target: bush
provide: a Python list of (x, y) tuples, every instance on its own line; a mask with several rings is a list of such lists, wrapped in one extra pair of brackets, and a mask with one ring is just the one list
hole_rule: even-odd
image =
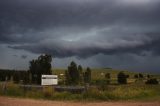
[(159, 84), (158, 80), (155, 78), (154, 79), (150, 79), (146, 81), (146, 84)]
[(134, 76), (135, 79), (139, 78), (139, 76), (140, 75), (136, 74)]
[(127, 74), (126, 76), (124, 72), (121, 72), (117, 75), (118, 79), (118, 83), (121, 84), (127, 84), (127, 80), (128, 76)]
[(139, 73), (139, 78), (144, 78), (143, 74)]
[(106, 73), (105, 75), (106, 83), (109, 84), (110, 84), (111, 77), (110, 73)]

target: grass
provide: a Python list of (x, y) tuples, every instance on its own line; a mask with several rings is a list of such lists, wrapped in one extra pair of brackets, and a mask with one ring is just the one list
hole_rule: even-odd
[[(79, 94), (75, 94), (68, 92), (59, 92), (53, 91), (55, 90), (50, 87), (45, 87), (42, 89), (31, 89), (25, 90), (22, 88), (20, 88), (18, 84), (14, 84), (13, 82), (8, 82), (7, 84), (7, 88), (5, 92), (3, 90), (3, 84), (4, 83), (0, 82), (0, 95), (9, 96), (20, 97), (27, 98), (42, 99), (59, 100), (63, 100), (82, 101), (124, 101), (128, 100), (143, 101), (152, 101), (157, 100), (155, 101), (160, 101), (160, 94), (159, 89), (160, 91), (160, 85), (145, 85), (143, 81), (144, 80), (139, 80), (135, 83), (134, 75), (138, 73), (136, 73), (127, 71), (123, 71), (130, 76), (127, 82), (130, 84), (124, 85), (118, 85), (117, 82), (117, 74), (121, 71), (107, 68), (104, 68), (100, 69), (92, 69), (92, 81), (93, 85), (96, 81), (103, 82), (99, 84), (101, 85), (97, 85), (93, 86), (87, 91), (83, 93)], [(64, 81), (64, 76), (60, 75), (65, 73), (65, 69), (54, 69), (53, 72), (53, 74), (55, 74), (59, 75), (60, 79), (60, 81)], [(104, 79), (105, 79), (104, 74), (106, 73), (110, 73), (111, 75), (111, 85), (106, 85), (108, 84), (103, 83)], [(153, 77), (160, 78), (160, 76), (157, 75)]]
[[(130, 78), (134, 78), (134, 75), (138, 73), (134, 72), (132, 72), (124, 70), (119, 70), (104, 68), (95, 68), (91, 69), (92, 71), (92, 77), (91, 75), (92, 79), (92, 80), (96, 80), (103, 79), (105, 74), (106, 73), (110, 73), (112, 78), (115, 79), (117, 78), (117, 74), (121, 71), (124, 71), (128, 76), (129, 74)], [(52, 70), (53, 74), (60, 75), (61, 74), (65, 74), (65, 70), (67, 69), (60, 68), (58, 69), (54, 69)], [(147, 75), (147, 73), (142, 73), (145, 75)]]
[[(125, 74), (129, 75), (128, 82), (129, 83), (133, 83), (135, 82), (134, 75), (139, 73), (134, 72), (132, 72), (125, 70), (117, 70), (109, 68), (93, 68), (91, 73), (92, 83), (95, 83), (96, 81), (100, 81), (105, 79), (105, 75), (106, 73), (110, 73), (111, 77), (111, 83), (113, 84), (117, 84), (117, 75), (120, 71), (124, 71), (125, 73)], [(59, 76), (60, 80), (60, 81), (64, 81), (64, 76), (59, 75), (61, 74), (65, 74), (65, 70), (67, 69), (60, 68), (58, 69), (54, 69), (52, 70), (53, 74), (55, 74)], [(155, 76), (156, 78), (160, 78), (160, 76), (156, 75)], [(144, 76), (148, 75), (146, 74), (148, 73), (143, 73)]]
[[(51, 87), (44, 87), (43, 89), (39, 90), (34, 89), (25, 91), (16, 84), (14, 84), (10, 82), (10, 83), (7, 84), (7, 89), (5, 93), (0, 89), (0, 95), (10, 96), (17, 97), (29, 98), (40, 99), (59, 100), (63, 100), (82, 101), (111, 101), (136, 100), (143, 100), (158, 100), (159, 102), (160, 98), (160, 94), (159, 89), (160, 91), (160, 85), (139, 85), (135, 84), (125, 85), (111, 85), (105, 86), (105, 89), (103, 90), (98, 89), (100, 88), (94, 87), (90, 88), (88, 91), (80, 94), (74, 94), (67, 92), (58, 92), (54, 91)], [(1, 85), (0, 88), (2, 88)]]

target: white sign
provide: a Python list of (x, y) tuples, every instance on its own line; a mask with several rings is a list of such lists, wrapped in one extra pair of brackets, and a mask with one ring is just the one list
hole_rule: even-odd
[(57, 85), (58, 83), (58, 76), (56, 75), (42, 75), (41, 84), (42, 85)]

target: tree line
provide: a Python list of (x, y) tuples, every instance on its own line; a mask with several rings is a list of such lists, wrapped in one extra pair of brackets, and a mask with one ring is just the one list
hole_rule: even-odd
[(24, 71), (10, 70), (5, 70), (1, 69), (0, 72), (0, 81), (7, 81), (5, 80), (10, 81), (10, 80), (13, 81), (15, 83), (20, 83), (21, 82), (27, 84), (25, 83), (29, 83), (29, 72), (28, 71)]
[[(0, 81), (11, 80), (17, 83), (21, 82), (25, 84), (29, 83), (32, 84), (41, 84), (41, 76), (42, 74), (51, 75), (52, 73), (52, 68), (51, 64), (52, 60), (52, 56), (51, 55), (43, 54), (45, 55), (41, 55), (36, 59), (34, 59), (29, 62), (29, 70), (27, 71), (6, 70), (0, 70)], [(77, 65), (73, 60), (65, 71), (65, 84), (68, 85), (83, 85), (87, 83), (90, 84), (91, 82), (91, 76), (92, 70), (88, 67), (85, 69), (83, 69), (81, 65)], [(127, 84), (127, 78), (129, 78), (129, 75), (128, 75), (123, 72), (119, 72), (117, 76), (117, 80), (119, 84)], [(158, 83), (157, 79), (152, 79), (150, 75), (147, 75), (148, 79), (146, 83), (147, 84), (158, 84)], [(105, 80), (106, 84), (110, 84), (111, 80), (111, 75), (110, 73), (106, 73), (105, 76)], [(143, 74), (135, 74), (134, 77), (136, 79), (142, 79), (144, 78)]]

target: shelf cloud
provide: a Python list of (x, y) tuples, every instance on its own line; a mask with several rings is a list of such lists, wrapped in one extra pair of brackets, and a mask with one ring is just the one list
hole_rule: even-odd
[[(86, 59), (101, 54), (105, 56), (111, 56), (118, 55), (131, 54), (139, 56), (160, 56), (160, 17), (160, 2), (157, 0), (135, 0), (134, 2), (130, 0), (100, 0), (102, 1), (94, 0), (33, 0), (0, 0), (0, 44), (5, 45), (6, 48), (14, 50), (21, 50), (35, 54), (47, 53), (52, 55), (55, 57), (60, 59), (72, 57), (76, 57), (79, 59)], [(26, 55), (21, 57), (26, 59)]]

